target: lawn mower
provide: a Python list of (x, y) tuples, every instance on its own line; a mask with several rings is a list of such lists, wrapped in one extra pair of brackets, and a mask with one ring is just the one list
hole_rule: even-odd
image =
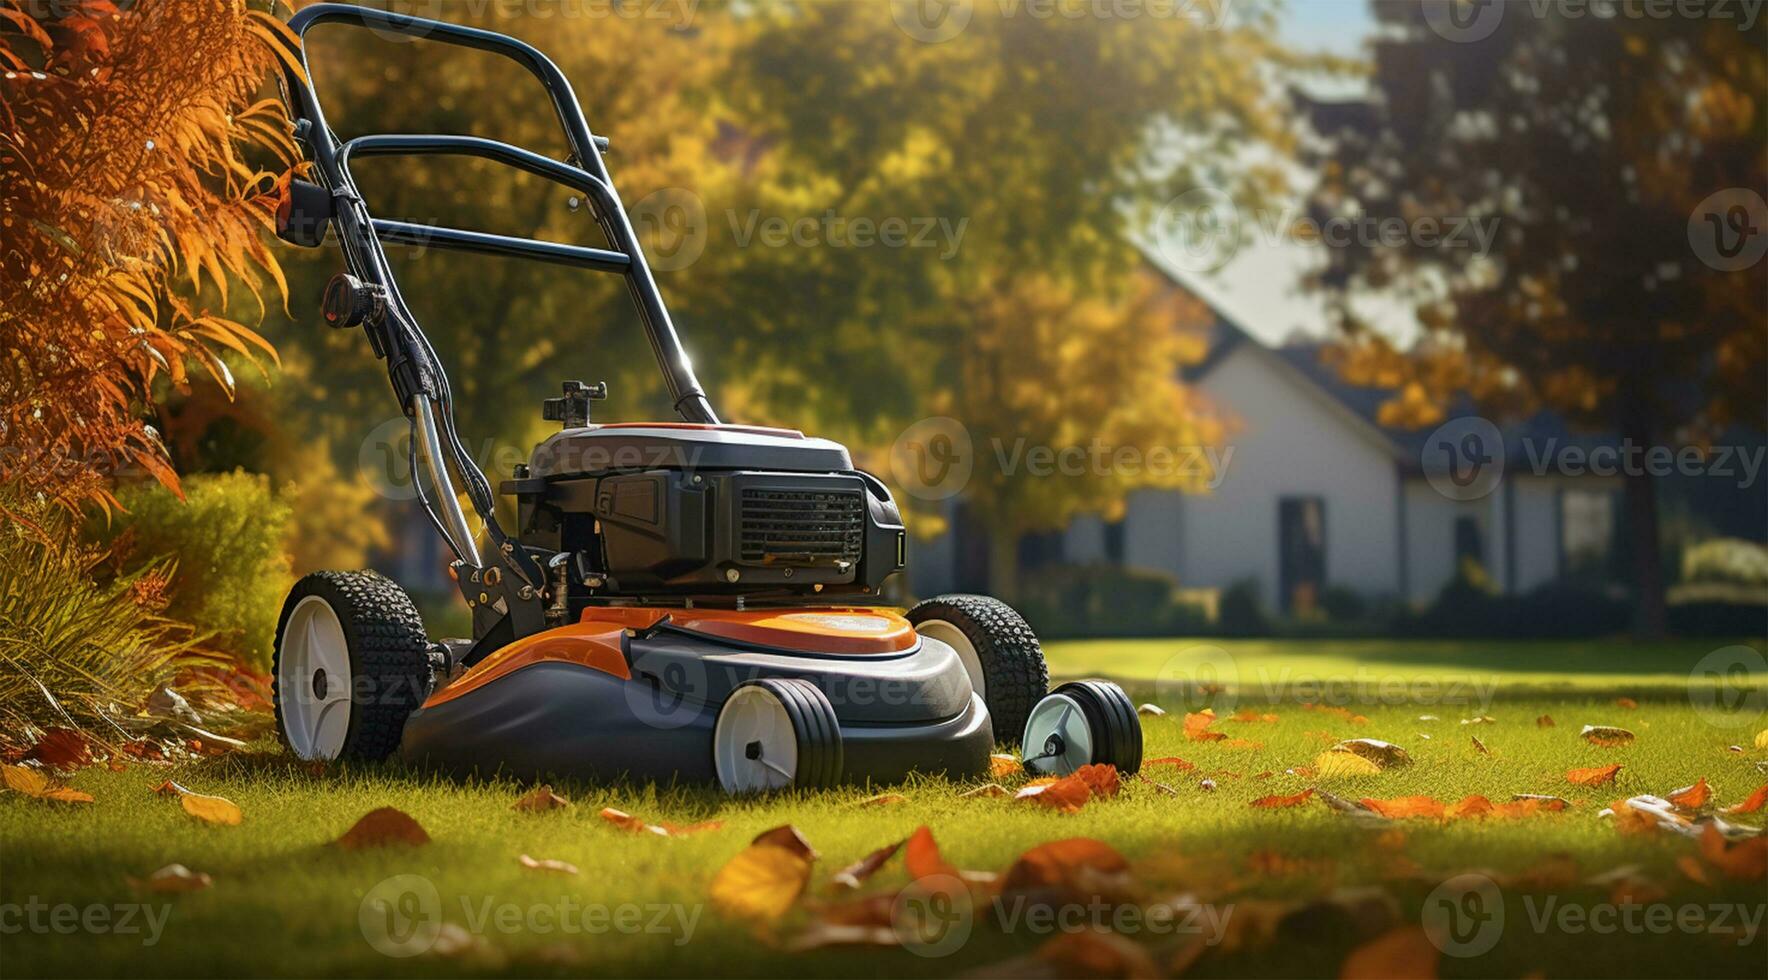
[[(733, 793), (898, 780), (914, 771), (969, 777), (988, 771), (996, 743), (1023, 743), (1027, 768), (1056, 775), (1096, 762), (1135, 772), (1143, 750), (1137, 710), (1119, 687), (1102, 681), (1075, 681), (1046, 694), (1047, 671), (1037, 639), (1017, 612), (992, 598), (958, 594), (925, 600), (906, 612), (884, 605), (883, 584), (905, 567), (906, 529), (888, 488), (855, 466), (844, 446), (792, 430), (721, 423), (692, 369), (602, 157), (608, 141), (591, 133), (567, 78), (537, 49), (502, 34), (339, 3), (305, 7), (288, 22), (304, 67), (306, 31), (328, 23), (488, 51), (517, 61), (544, 85), (571, 149), (563, 162), (501, 142), (465, 135), (365, 135), (341, 142), (328, 126), (308, 73), (286, 71), (281, 84), (312, 179), (291, 180), (276, 214), (279, 237), (312, 248), (334, 234), (346, 267), (325, 286), (321, 315), (330, 328), (363, 330), (411, 424), (410, 464), (419, 502), (454, 555), (450, 568), (472, 617), (472, 638), (431, 640), (408, 593), (377, 572), (317, 572), (299, 580), (283, 605), (274, 646), (273, 690), (278, 729), (287, 748), (302, 759), (402, 759), (464, 774), (714, 783)], [(489, 481), (462, 447), (444, 366), (400, 293), (385, 243), (513, 257), (622, 275), (680, 420), (598, 425), (589, 412), (607, 386), (570, 381), (542, 405), (544, 417), (562, 424), (499, 489), (517, 503), (514, 534), (501, 527)], [(351, 176), (351, 161), (371, 156), (461, 155), (488, 159), (569, 187), (585, 199), (608, 247), (570, 245), (373, 217)], [(476, 535), (459, 500), (463, 491), (483, 531)]]

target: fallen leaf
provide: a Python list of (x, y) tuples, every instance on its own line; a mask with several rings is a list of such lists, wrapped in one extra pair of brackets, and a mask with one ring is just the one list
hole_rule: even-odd
[(1111, 764), (1095, 763), (1080, 766), (1073, 775), (1086, 783), (1093, 797), (1108, 798), (1116, 796), (1122, 787), (1117, 768)]
[(1313, 765), (1319, 776), (1327, 778), (1372, 775), (1380, 774), (1381, 770), (1377, 764), (1361, 757), (1347, 752), (1329, 751), (1318, 756)]
[(1183, 771), (1195, 770), (1195, 765), (1179, 757), (1164, 757), (1143, 762), (1143, 770), (1156, 766), (1171, 766)]
[(0, 767), (0, 779), (7, 788), (33, 798), (65, 803), (91, 804), (95, 801), (91, 795), (54, 782), (38, 770), (22, 766), (6, 765)]
[(1341, 741), (1331, 749), (1328, 753), (1349, 753), (1373, 763), (1380, 769), (1409, 765), (1412, 761), (1409, 755), (1403, 748), (1388, 742), (1366, 738)]
[(186, 813), (206, 823), (217, 825), (236, 826), (242, 822), (243, 813), (237, 805), (222, 797), (186, 792), (180, 796), (180, 804)]
[(1209, 727), (1217, 719), (1214, 710), (1206, 708), (1201, 712), (1187, 713), (1184, 719), (1184, 734), (1187, 739), (1197, 741), (1210, 741), (1225, 740), (1228, 736), (1224, 733), (1209, 731)]
[(93, 764), (89, 741), (81, 732), (67, 727), (51, 727), (44, 730), (42, 738), (25, 754), (23, 758), (36, 760), (52, 768), (70, 771)]
[(1422, 926), (1404, 926), (1392, 930), (1352, 951), (1342, 964), (1340, 974), (1341, 980), (1433, 980), (1438, 976), (1439, 950)]
[(551, 859), (536, 859), (526, 854), (521, 854), (518, 859), (519, 863), (524, 867), (533, 870), (569, 875), (578, 875), (579, 869), (574, 865), (563, 861)]
[(1635, 699), (1628, 697), (1621, 697), (1616, 699), (1615, 704), (1620, 707), (1627, 710), (1634, 710), (1638, 708), (1638, 703)]
[(1022, 801), (1028, 800), (1064, 812), (1076, 812), (1088, 803), (1092, 793), (1087, 781), (1075, 773), (1052, 782), (1028, 784), (1016, 794), (1015, 799)]
[(1492, 754), (1486, 744), (1476, 736), (1470, 736), (1471, 743), (1473, 747), (1478, 753), (1488, 756)]
[(1252, 801), (1251, 806), (1262, 808), (1284, 808), (1302, 805), (1313, 796), (1314, 790), (1310, 788), (1291, 796), (1274, 795), (1266, 796)]
[(1597, 786), (1611, 783), (1622, 767), (1619, 763), (1610, 766), (1570, 769), (1565, 773), (1567, 780), (1573, 784), (1587, 786)]
[(996, 779), (1010, 779), (1023, 776), (1025, 772), (1024, 764), (1019, 758), (1009, 754), (992, 754), (990, 758), (991, 775)]
[(1551, 795), (1537, 794), (1514, 794), (1511, 802), (1532, 803), (1537, 805), (1539, 809), (1554, 812), (1563, 811), (1570, 808), (1570, 803), (1563, 798)]
[(398, 844), (417, 846), (427, 844), (431, 839), (414, 818), (394, 807), (381, 807), (365, 815), (342, 836), (335, 841), (336, 845), (347, 850), (354, 850)]
[(912, 880), (934, 877), (959, 878), (959, 869), (944, 858), (929, 827), (922, 825), (915, 830), (905, 842), (905, 867)]
[(1485, 817), (1501, 812), (1484, 795), (1471, 795), (1446, 809), (1444, 814), (1447, 819), (1464, 819)]
[(126, 878), (127, 883), (136, 890), (162, 894), (180, 893), (205, 889), (212, 885), (212, 877), (206, 873), (193, 872), (184, 865), (175, 863), (160, 868), (144, 879)]
[(1701, 862), (1693, 855), (1681, 855), (1676, 862), (1676, 866), (1691, 880), (1702, 885), (1710, 885), (1711, 883)]
[(1763, 809), (1764, 805), (1768, 805), (1768, 784), (1764, 784), (1743, 802), (1723, 811), (1729, 814), (1753, 814)]
[(1092, 838), (1076, 837), (1049, 842), (1029, 849), (1016, 859), (1001, 880), (1003, 893), (1061, 889), (1079, 894), (1098, 895), (1102, 889), (1115, 894), (1124, 891), (1130, 865), (1123, 855), (1107, 844)]
[(1490, 724), (1496, 724), (1496, 719), (1488, 714), (1474, 717), (1460, 720), (1460, 724), (1465, 725)]
[(1711, 797), (1711, 791), (1704, 777), (1700, 777), (1696, 784), (1676, 790), (1667, 795), (1667, 799), (1676, 806), (1686, 809), (1697, 810), (1705, 806)]
[(904, 845), (905, 841), (898, 841), (892, 844), (876, 849), (858, 861), (837, 872), (830, 883), (837, 888), (856, 889), (894, 856)]
[(767, 844), (780, 847), (800, 855), (813, 862), (821, 857), (797, 828), (791, 825), (783, 825), (762, 832), (752, 840), (752, 844), (757, 845)]
[(1536, 719), (1537, 727), (1544, 728), (1548, 728), (1555, 727), (1554, 719), (1549, 715), (1543, 714)]
[(1364, 798), (1359, 801), (1364, 807), (1384, 817), (1391, 819), (1422, 817), (1441, 819), (1445, 813), (1444, 805), (1433, 798), (1424, 796), (1411, 796), (1389, 799)]
[(1148, 716), (1163, 716), (1168, 713), (1158, 705), (1151, 703), (1142, 703), (1137, 709), (1139, 715)]
[(1717, 824), (1708, 824), (1699, 837), (1700, 854), (1707, 863), (1734, 879), (1759, 882), (1768, 878), (1768, 835), (1758, 834), (1734, 843), (1728, 842)]
[(1251, 708), (1243, 708), (1230, 717), (1230, 721), (1246, 723), (1276, 723), (1279, 719), (1275, 713), (1261, 713)]
[[(714, 905), (727, 915), (766, 922), (775, 922), (789, 911), (806, 888), (812, 869), (814, 852), (794, 828), (784, 827), (766, 833), (732, 858), (716, 873), (709, 887), (709, 896)], [(778, 830), (791, 830), (789, 835), (777, 834)]]
[(1755, 736), (1753, 746), (1758, 749), (1768, 750), (1768, 729), (1764, 729)]
[(891, 806), (907, 802), (907, 797), (901, 794), (891, 793), (886, 793), (864, 799), (853, 804), (855, 808)]
[(1634, 733), (1626, 729), (1610, 726), (1585, 725), (1579, 735), (1589, 743), (1602, 747), (1615, 747), (1627, 745), (1634, 741), (1635, 737)]
[(1044, 943), (1035, 953), (1035, 957), (1053, 965), (1061, 977), (1078, 977), (1117, 978), (1121, 980), (1154, 980), (1164, 975), (1144, 947), (1119, 934), (1100, 929), (1088, 929), (1083, 931), (1065, 932)]
[(959, 798), (998, 798), (1010, 795), (1010, 791), (1006, 788), (997, 783), (989, 783), (959, 794)]
[(541, 812), (557, 809), (567, 808), (572, 805), (569, 800), (554, 794), (550, 785), (543, 784), (520, 798), (513, 804), (512, 809), (522, 812)]
[(620, 810), (611, 807), (602, 809), (598, 814), (602, 819), (620, 828), (637, 833), (645, 833), (666, 837), (683, 837), (699, 832), (718, 829), (723, 826), (723, 821), (708, 821), (687, 825), (677, 825), (665, 823), (654, 824)]

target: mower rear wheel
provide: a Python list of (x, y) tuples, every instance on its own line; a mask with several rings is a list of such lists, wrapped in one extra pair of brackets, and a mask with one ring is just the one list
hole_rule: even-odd
[(307, 760), (355, 759), (372, 760), (385, 758), (399, 746), (405, 719), (426, 697), (430, 679), (428, 643), (420, 617), (405, 590), (377, 573), (324, 571), (305, 576), (290, 590), (279, 620), (273, 659), (272, 694), (279, 737), (293, 754)]
[(728, 793), (741, 794), (784, 789), (823, 789), (838, 785), (843, 772), (843, 744), (838, 721), (828, 697), (812, 683), (801, 679), (768, 678), (745, 682), (734, 689), (721, 708), (713, 732), (714, 763), (720, 784)]
[(1065, 775), (1086, 764), (1108, 763), (1126, 774), (1138, 771), (1142, 762), (1143, 736), (1135, 706), (1119, 686), (1106, 681), (1086, 680), (1063, 684), (1038, 703), (1029, 716), (1022, 741), (1026, 768), (1041, 775)]
[(1046, 695), (1049, 674), (1038, 640), (1026, 621), (1007, 604), (988, 596), (955, 594), (935, 597), (916, 604), (906, 617), (920, 635), (944, 642), (955, 650), (970, 676), (972, 686), (989, 710), (996, 742), (1009, 745), (1018, 743), (1034, 705)]

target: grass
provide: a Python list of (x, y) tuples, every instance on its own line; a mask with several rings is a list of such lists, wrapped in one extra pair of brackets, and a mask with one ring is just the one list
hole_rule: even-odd
[[(1156, 679), (1186, 674), (1192, 664), (1228, 665), (1241, 683), (1219, 697), (1277, 714), (1276, 722), (1218, 722), (1216, 728), (1263, 745), (1259, 749), (1185, 740), (1177, 714), (1146, 720), (1147, 757), (1183, 756), (1198, 772), (1149, 771), (1178, 795), (1132, 783), (1124, 795), (1066, 816), (1004, 799), (958, 799), (962, 786), (927, 778), (898, 789), (905, 803), (862, 808), (868, 790), (732, 801), (709, 791), (638, 786), (558, 786), (575, 807), (538, 815), (510, 810), (522, 787), (510, 782), (449, 783), (395, 767), (335, 767), (315, 776), (275, 753), (245, 754), (178, 767), (90, 768), (72, 780), (98, 800), (81, 809), (0, 795), (0, 904), (0, 973), (4, 975), (289, 975), (944, 976), (995, 965), (1034, 950), (1049, 936), (981, 922), (957, 952), (933, 959), (897, 949), (845, 948), (791, 954), (706, 903), (710, 877), (760, 830), (791, 822), (821, 851), (809, 900), (835, 870), (925, 824), (960, 868), (1003, 870), (1029, 846), (1066, 837), (1094, 836), (1126, 854), (1149, 901), (1193, 892), (1247, 926), (1271, 908), (1304, 905), (1265, 938), (1211, 951), (1186, 975), (1330, 975), (1380, 917), (1317, 902), (1339, 888), (1392, 897), (1400, 921), (1417, 922), (1426, 896), (1449, 875), (1479, 868), (1502, 884), (1506, 921), (1497, 947), (1475, 958), (1442, 957), (1444, 976), (1762, 976), (1768, 938), (1678, 930), (1596, 933), (1557, 916), (1608, 904), (1611, 888), (1585, 879), (1631, 865), (1663, 890), (1655, 905), (1707, 915), (1721, 904), (1760, 918), (1768, 904), (1768, 882), (1724, 880), (1697, 886), (1676, 865), (1696, 848), (1682, 837), (1621, 835), (1596, 812), (1617, 797), (1666, 793), (1704, 776), (1728, 805), (1768, 780), (1751, 738), (1768, 723), (1759, 713), (1722, 726), (1689, 695), (1687, 675), (1709, 646), (1663, 646), (1243, 642), (1200, 653), (1187, 641), (1051, 644), (1056, 674), (1103, 673), (1127, 680), (1139, 701), (1177, 691)], [(1343, 797), (1564, 795), (1573, 810), (1513, 822), (1402, 823), (1396, 835), (1362, 828), (1317, 802), (1286, 810), (1252, 809), (1250, 800), (1316, 784), (1283, 770), (1310, 762), (1333, 737), (1380, 737), (1407, 747), (1414, 766), (1317, 784)], [(381, 881), (417, 874), (435, 885), (443, 920), (468, 928), (490, 913), (478, 953), (387, 958), (368, 944), (358, 913)], [(29, 900), (81, 908), (139, 901), (123, 881), (174, 861), (214, 876), (212, 889), (147, 902), (166, 918), (154, 946), (141, 935), (11, 932)], [(326, 846), (367, 811), (388, 804), (414, 815), (434, 839), (428, 846), (348, 853)], [(205, 827), (148, 789), (167, 777), (238, 802), (247, 815), (241, 827)], [(596, 817), (604, 805), (669, 822), (723, 819), (723, 829), (679, 840), (626, 834)], [(556, 914), (598, 905), (636, 905), (630, 931), (562, 932)], [(1598, 749), (1577, 737), (1584, 723), (1622, 725), (1639, 734), (1630, 747)], [(1615, 786), (1584, 790), (1563, 779), (1567, 767), (1622, 763)], [(1366, 723), (1299, 707), (1294, 695), (1348, 696)], [(517, 865), (519, 853), (578, 864), (578, 877), (545, 876)], [(1452, 682), (1491, 681), (1490, 700), (1454, 701)], [(904, 883), (900, 856), (867, 889), (884, 892)], [(1517, 876), (1572, 868), (1576, 878), (1527, 886)], [(1164, 951), (1171, 937), (1136, 934), (1134, 940)], [(779, 931), (789, 937), (804, 920), (792, 918)]]

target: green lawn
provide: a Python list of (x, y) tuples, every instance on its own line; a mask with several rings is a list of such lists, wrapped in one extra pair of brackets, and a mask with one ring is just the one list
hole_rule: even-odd
[[(1066, 816), (1013, 800), (957, 797), (966, 787), (931, 778), (899, 789), (906, 802), (856, 808), (873, 790), (733, 802), (707, 791), (647, 787), (557, 786), (576, 806), (538, 815), (510, 810), (523, 787), (509, 782), (456, 784), (386, 766), (309, 772), (268, 751), (177, 767), (88, 768), (72, 780), (98, 802), (78, 808), (0, 794), (0, 975), (36, 975), (948, 975), (991, 968), (1034, 951), (1050, 938), (1009, 907), (1010, 928), (991, 913), (972, 919), (969, 940), (940, 957), (880, 947), (787, 952), (834, 871), (926, 824), (959, 868), (1002, 871), (1032, 845), (1079, 835), (1106, 841), (1130, 859), (1138, 904), (1162, 908), (1184, 893), (1205, 904), (1235, 938), (1207, 951), (1186, 976), (1332, 976), (1363, 934), (1419, 919), (1426, 897), (1450, 876), (1478, 869), (1498, 886), (1505, 918), (1488, 953), (1440, 958), (1443, 976), (1762, 976), (1768, 969), (1768, 881), (1723, 879), (1696, 885), (1677, 865), (1698, 848), (1683, 837), (1621, 834), (1596, 812), (1620, 796), (1667, 793), (1705, 776), (1725, 806), (1764, 784), (1760, 674), (1744, 715), (1717, 714), (1687, 677), (1716, 643), (1668, 646), (1259, 642), (1209, 644), (1177, 641), (1050, 644), (1054, 673), (1107, 675), (1128, 681), (1137, 700), (1161, 697), (1180, 709), (1183, 691), (1172, 682), (1205, 663), (1219, 680), (1217, 728), (1260, 747), (1185, 740), (1177, 714), (1146, 719), (1147, 757), (1183, 756), (1197, 771), (1149, 770), (1176, 795), (1132, 781), (1122, 795)], [(821, 853), (809, 893), (771, 934), (723, 917), (706, 901), (710, 878), (760, 830), (794, 823)], [(1403, 822), (1371, 829), (1314, 800), (1294, 809), (1253, 809), (1251, 800), (1315, 786), (1344, 797), (1564, 795), (1573, 809), (1511, 822)], [(379, 928), (364, 899), (407, 890), (382, 881), (415, 874), (435, 888), (441, 920), (481, 934), (476, 950), (460, 955), (384, 956), (365, 937)], [(214, 876), (213, 888), (170, 898), (147, 897), (157, 935), (54, 931), (53, 907), (110, 909), (139, 901), (125, 882), (174, 861)], [(1362, 736), (1403, 744), (1416, 762), (1372, 776), (1317, 780), (1283, 772), (1311, 762), (1334, 738)], [(429, 846), (349, 852), (326, 846), (365, 812), (389, 804), (412, 814), (433, 837)], [(149, 789), (168, 777), (239, 803), (246, 815), (240, 827), (205, 827)], [(627, 834), (598, 819), (604, 805), (676, 824), (718, 818), (724, 828), (683, 839)], [(1632, 746), (1600, 749), (1578, 738), (1582, 724), (1621, 725), (1638, 733)], [(1622, 764), (1615, 785), (1591, 790), (1567, 784), (1566, 768)], [(1200, 938), (1147, 929), (1128, 936), (1162, 959)], [(1641, 908), (1613, 905), (1614, 885), (1588, 879), (1631, 867)], [(577, 877), (548, 876), (517, 865), (521, 853), (578, 864)], [(885, 894), (905, 883), (900, 855), (866, 887)], [(1276, 722), (1224, 720), (1243, 706), (1278, 715)], [(1346, 706), (1344, 713), (1302, 709), (1296, 696)], [(1761, 827), (1763, 814), (1731, 819)]]

